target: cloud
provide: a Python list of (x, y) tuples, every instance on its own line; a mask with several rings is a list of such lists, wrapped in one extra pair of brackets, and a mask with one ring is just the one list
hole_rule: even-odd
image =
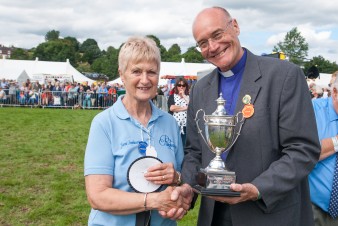
[(92, 38), (97, 41), (101, 49), (106, 49), (109, 45), (118, 48), (130, 35), (154, 35), (158, 37), (163, 45), (167, 48), (176, 43), (180, 46), (183, 52), (188, 48), (195, 45), (191, 30), (191, 25), (196, 14), (203, 8), (218, 5), (227, 8), (234, 18), (238, 20), (241, 30), (240, 37), (243, 45), (247, 47), (254, 53), (259, 54), (272, 51), (273, 46), (287, 34), (294, 26), (299, 28), (309, 44), (309, 56), (321, 55), (332, 61), (337, 60), (338, 20), (338, 6), (333, 0), (313, 0), (306, 2), (299, 0), (286, 0), (282, 2), (278, 1), (262, 0), (253, 1), (249, 0), (238, 1), (208, 0), (201, 1), (189, 0), (184, 1), (174, 0), (169, 1), (147, 0), (126, 0), (122, 1), (114, 0), (110, 1), (98, 0), (87, 1), (77, 0), (68, 1), (54, 0), (43, 1), (33, 0), (12, 0), (5, 3), (0, 0), (0, 27), (5, 28), (0, 37), (0, 44), (18, 46), (16, 47), (32, 48), (44, 41), (45, 34), (50, 30), (59, 30), (62, 37), (71, 36), (82, 42), (88, 38)]

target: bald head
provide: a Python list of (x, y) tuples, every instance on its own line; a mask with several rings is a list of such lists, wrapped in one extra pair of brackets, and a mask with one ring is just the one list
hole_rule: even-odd
[(238, 37), (240, 33), (240, 29), (236, 19), (232, 18), (228, 11), (223, 8), (219, 7), (213, 7), (211, 8), (207, 8), (201, 11), (196, 17), (193, 23), (192, 30), (194, 38), (198, 44), (200, 48), (202, 56), (208, 61), (213, 64), (220, 68), (221, 71), (226, 71), (232, 68), (241, 58), (244, 52), (242, 48)]
[(229, 12), (225, 9), (224, 8), (215, 6), (216, 7), (207, 8), (198, 13), (194, 20), (192, 28), (193, 33), (193, 35), (196, 27), (197, 26), (201, 25), (201, 23), (209, 18), (212, 18), (222, 20), (224, 21), (232, 19), (231, 18), (231, 16)]

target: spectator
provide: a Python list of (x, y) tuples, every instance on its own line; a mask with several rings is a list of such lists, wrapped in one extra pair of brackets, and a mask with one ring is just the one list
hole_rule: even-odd
[(52, 81), (48, 81), (46, 87), (47, 90), (48, 88), (51, 92), (54, 88), (54, 87), (52, 83), (50, 82)]
[(16, 99), (17, 101), (16, 97), (17, 87), (15, 82), (13, 81), (11, 81), (9, 85), (9, 104), (13, 104), (16, 103)]
[(91, 101), (92, 93), (93, 93), (90, 89), (86, 89), (88, 90), (84, 93), (83, 106), (83, 108), (91, 108), (92, 104), (91, 106)]
[(28, 104), (32, 105), (37, 104), (38, 93), (37, 95), (36, 90), (32, 89), (34, 90), (30, 90), (29, 93), (29, 97)]
[(323, 97), (323, 88), (321, 86), (317, 85), (315, 85), (312, 89), (312, 94), (313, 98), (311, 99), (317, 99)]
[(21, 90), (19, 94), (19, 99), (20, 105), (25, 105), (26, 103), (26, 97), (25, 92)]
[(63, 100), (60, 99), (64, 99), (62, 97), (62, 88), (59, 81), (56, 81), (55, 86), (54, 86), (52, 91), (53, 99), (54, 103), (52, 104), (57, 105), (63, 105)]
[[(331, 85), (331, 89), (332, 97), (312, 100), (315, 113), (318, 130), (318, 135), (321, 142), (321, 149), (320, 160), (312, 171), (309, 177), (310, 192), (315, 222), (315, 226), (338, 225), (338, 205), (338, 168), (337, 164), (338, 140), (337, 136), (338, 132), (338, 78)], [(334, 206), (334, 197), (336, 197), (336, 206)], [(337, 182), (334, 182), (335, 178)]]
[(5, 92), (1, 86), (0, 87), (0, 103), (2, 104), (6, 104), (7, 102), (7, 97)]
[(168, 99), (168, 105), (169, 113), (173, 115), (177, 122), (180, 127), (180, 131), (182, 139), (183, 145), (185, 145), (186, 137), (186, 130), (187, 112), (189, 101), (189, 87), (187, 82), (188, 81), (183, 78), (177, 78), (176, 81), (174, 88), (174, 94), (170, 95)]
[(69, 106), (73, 106), (78, 102), (76, 101), (77, 95), (77, 89), (74, 84), (71, 84), (71, 86), (68, 91), (68, 97), (67, 95), (68, 100), (68, 104)]
[(31, 83), (30, 79), (27, 79), (25, 84), (27, 88), (28, 87), (32, 84)]
[(85, 81), (83, 84), (84, 92), (85, 92), (90, 89), (90, 86), (88, 85), (88, 81)]
[(108, 91), (104, 83), (100, 84), (97, 91), (98, 95), (98, 107), (105, 107), (107, 98)]
[(0, 85), (2, 89), (8, 89), (8, 83), (5, 78), (3, 78)]
[(44, 88), (44, 89), (41, 95), (41, 104), (45, 106), (47, 106), (51, 104), (52, 98), (52, 93), (48, 88)]
[(92, 93), (91, 98), (91, 105), (92, 107), (96, 107), (97, 105), (96, 106), (97, 102), (97, 88), (95, 84), (93, 83), (92, 82), (91, 87), (90, 89)]

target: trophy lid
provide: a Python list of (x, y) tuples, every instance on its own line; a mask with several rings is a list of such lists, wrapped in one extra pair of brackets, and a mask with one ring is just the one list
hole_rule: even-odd
[(222, 93), (221, 92), (218, 99), (216, 99), (217, 104), (217, 108), (216, 108), (215, 112), (212, 113), (212, 115), (220, 116), (224, 116), (226, 115), (225, 104), (226, 100), (222, 97)]

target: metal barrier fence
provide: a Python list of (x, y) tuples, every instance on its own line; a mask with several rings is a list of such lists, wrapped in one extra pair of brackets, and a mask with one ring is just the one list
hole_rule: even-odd
[[(31, 91), (27, 92), (19, 90), (12, 90), (4, 89), (4, 95), (2, 95), (0, 90), (0, 107), (9, 106), (39, 107), (46, 108), (66, 108), (99, 109), (105, 109), (113, 105), (116, 101), (118, 97), (118, 94), (98, 93), (92, 93), (86, 92), (80, 93), (76, 92), (56, 91), (49, 91), (37, 92)], [(155, 105), (164, 111), (167, 111), (167, 98), (159, 94), (153, 101)]]

